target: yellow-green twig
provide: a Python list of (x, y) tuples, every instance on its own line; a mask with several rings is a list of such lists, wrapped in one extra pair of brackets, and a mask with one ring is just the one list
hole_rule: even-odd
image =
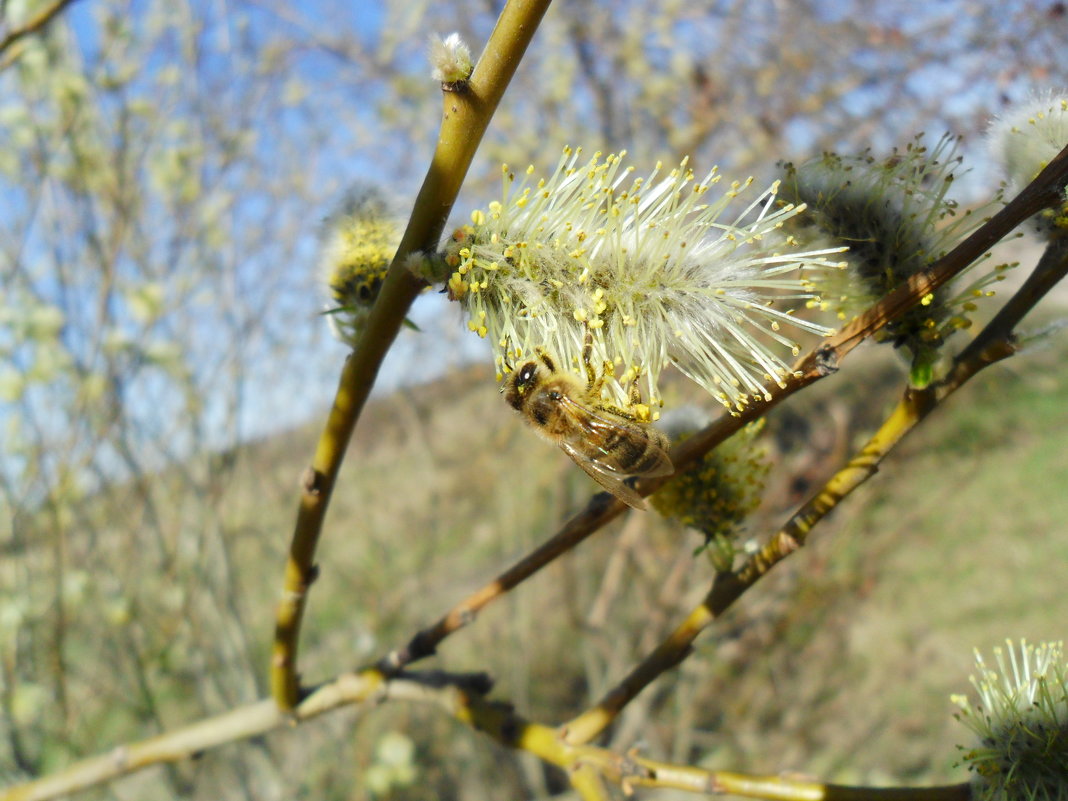
[(315, 451), (315, 455), (302, 480), (301, 495), (278, 607), (270, 670), (272, 694), (282, 709), (292, 709), (299, 702), (300, 692), (297, 659), (300, 628), (309, 588), (316, 575), (314, 557), (332, 490), (353, 431), (385, 355), (396, 336), (410, 306), (425, 284), (405, 270), (406, 256), (417, 251), (431, 251), (437, 247), (446, 220), (482, 136), (547, 7), (550, 0), (509, 0), (468, 82), (445, 90), (443, 116), (437, 146), (407, 227), (358, 347), (345, 362), (333, 405)]
[(870, 788), (827, 784), (791, 776), (757, 776), (725, 771), (715, 771), (643, 758), (636, 753), (621, 754), (596, 746), (568, 742), (565, 731), (524, 720), (505, 705), (489, 701), (481, 696), (461, 693), (453, 696), (453, 714), (505, 745), (530, 752), (569, 772), (572, 782), (583, 798), (605, 799), (604, 782), (615, 783), (628, 794), (637, 786), (677, 789), (705, 795), (735, 795), (779, 801), (861, 801), (869, 798), (878, 801), (966, 801), (970, 796), (970, 784), (912, 788)]
[(609, 801), (610, 797), (602, 777), (594, 767), (586, 765), (580, 765), (571, 771), (569, 778), (572, 785), (583, 801)]
[(801, 778), (781, 775), (771, 776), (756, 776), (724, 771), (713, 771), (633, 757), (634, 774), (629, 780), (630, 786), (648, 786), (677, 789), (709, 795), (727, 795), (766, 799), (770, 801), (969, 801), (971, 786), (967, 783), (941, 786), (909, 788), (905, 787), (883, 788), (861, 787), (827, 784)]

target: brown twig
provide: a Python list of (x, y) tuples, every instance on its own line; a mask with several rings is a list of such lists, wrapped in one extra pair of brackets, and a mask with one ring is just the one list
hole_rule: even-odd
[(549, 540), (504, 572), (456, 605), (433, 625), (417, 633), (404, 648), (392, 652), (380, 661), (379, 668), (392, 673), (413, 662), (433, 654), (441, 641), (454, 632), (472, 622), (481, 609), (513, 588), (561, 555), (565, 553), (601, 527), (620, 515), (627, 507), (614, 501), (607, 493), (601, 493), (592, 500), (583, 511), (571, 519)]
[(333, 405), (318, 443), (314, 459), (304, 476), (299, 507), (284, 576), (282, 596), (276, 612), (275, 637), (270, 668), (272, 694), (282, 709), (293, 709), (300, 696), (297, 657), (300, 627), (309, 587), (316, 577), (314, 557), (331, 495), (347, 446), (383, 359), (396, 336), (411, 304), (425, 285), (405, 268), (406, 257), (413, 252), (435, 250), (445, 223), (481, 138), (550, 1), (546, 0), (508, 0), (469, 81), (445, 90), (443, 116), (437, 146), (410, 220), (357, 349), (349, 357), (343, 369)]
[[(1064, 149), (1016, 198), (930, 268), (916, 275), (798, 361), (784, 387), (768, 386), (769, 401), (755, 401), (737, 414), (722, 416), (671, 450), (671, 458), (677, 472), (684, 470), (743, 427), (796, 392), (835, 371), (840, 363), (858, 344), (917, 303), (930, 292), (947, 283), (1033, 214), (1058, 203), (1068, 178), (1068, 148)], [(442, 640), (471, 622), (482, 609), (623, 513), (627, 507), (604, 492), (597, 494), (548, 541), (449, 610), (432, 625), (418, 632), (405, 646), (386, 655), (378, 666), (389, 673), (435, 653)], [(671, 477), (640, 480), (636, 488), (642, 496), (650, 495)]]
[(1068, 273), (1068, 242), (1059, 239), (1051, 244), (1028, 279), (971, 343), (960, 353), (946, 377), (922, 390), (906, 389), (904, 396), (876, 433), (850, 462), (835, 474), (819, 492), (803, 505), (757, 554), (736, 572), (718, 574), (709, 593), (676, 629), (599, 702), (563, 726), (570, 743), (586, 743), (601, 733), (633, 698), (658, 677), (687, 657), (696, 637), (777, 564), (804, 545), (813, 527), (845, 498), (875, 474), (879, 464), (896, 445), (950, 395), (985, 368), (1015, 353), (1014, 328), (1042, 297)]

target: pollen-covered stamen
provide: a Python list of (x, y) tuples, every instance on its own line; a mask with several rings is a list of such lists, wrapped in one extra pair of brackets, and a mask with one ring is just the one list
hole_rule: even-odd
[[(662, 368), (675, 361), (730, 407), (763, 393), (762, 384), (779, 381), (786, 367), (770, 349), (796, 350), (793, 340), (778, 329), (787, 326), (823, 334), (829, 330), (768, 304), (812, 299), (810, 283), (785, 274), (798, 268), (829, 268), (831, 249), (803, 253), (779, 232), (783, 223), (799, 209), (774, 207), (774, 186), (762, 192), (739, 212), (730, 208), (751, 182), (734, 184), (717, 196), (709, 197), (720, 178), (714, 169), (699, 182), (685, 163), (665, 174), (660, 165), (645, 177), (635, 177), (621, 156), (597, 156), (580, 166), (578, 149), (565, 151), (554, 175), (529, 186), (530, 170), (520, 179), (511, 170), (504, 170), (504, 197), (465, 229), (449, 251), (467, 268), (461, 292), (450, 290), (475, 315), (487, 311), (484, 324), (500, 355), (513, 348), (545, 347), (558, 354), (562, 363), (579, 373), (585, 337), (591, 335), (593, 359), (639, 370), (634, 379), (607, 378), (601, 387), (606, 401), (623, 407), (635, 382), (651, 406), (661, 405), (658, 383)], [(692, 329), (707, 332), (702, 336), (677, 334)]]
[(976, 775), (973, 781), (973, 797), (981, 801), (1010, 801), (1019, 797), (1039, 801), (1063, 801), (1068, 791), (1068, 667), (1064, 662), (1063, 642), (1046, 642), (1036, 647), (1021, 640), (1018, 645), (1009, 640), (1006, 649), (995, 649), (996, 671), (976, 651), (977, 676), (972, 676), (971, 681), (979, 695), (979, 702), (974, 708), (966, 696), (956, 695), (950, 699), (961, 709), (956, 717), (977, 735), (978, 743), (970, 748), (962, 748), (963, 760)]
[[(800, 165), (786, 165), (783, 195), (792, 201), (809, 203), (811, 213), (790, 225), (792, 236), (814, 243), (821, 240), (848, 244), (847, 270), (816, 272), (811, 278), (822, 308), (835, 312), (840, 319), (849, 320), (934, 262), (985, 221), (1001, 204), (1000, 194), (983, 207), (964, 213), (948, 195), (962, 160), (955, 153), (956, 139), (946, 136), (928, 150), (920, 138), (888, 159), (877, 160), (868, 153), (852, 157), (828, 154)], [(970, 312), (960, 301), (960, 291), (945, 286), (877, 332), (876, 339), (899, 346), (910, 362), (910, 378), (915, 386), (924, 386), (933, 378), (937, 365), (946, 360), (938, 353), (948, 335), (966, 325)]]

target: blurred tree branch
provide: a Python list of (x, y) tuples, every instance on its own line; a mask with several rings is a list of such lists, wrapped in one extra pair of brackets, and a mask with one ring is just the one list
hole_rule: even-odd
[(0, 41), (0, 71), (10, 66), (17, 57), (16, 50), (4, 58), (4, 53), (23, 38), (38, 33), (65, 9), (77, 0), (57, 0), (39, 11), (21, 26), (7, 31)]

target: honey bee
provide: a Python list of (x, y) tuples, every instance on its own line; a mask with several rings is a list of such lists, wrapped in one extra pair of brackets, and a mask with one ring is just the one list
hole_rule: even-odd
[(503, 390), (506, 401), (524, 417), (542, 436), (558, 445), (574, 462), (603, 487), (629, 506), (641, 510), (647, 508), (643, 498), (623, 480), (633, 476), (653, 477), (672, 474), (674, 469), (666, 450), (669, 443), (662, 433), (623, 410), (605, 404), (600, 396), (603, 377), (597, 379), (586, 357), (587, 384), (570, 372), (558, 370), (548, 354), (539, 351), (537, 360), (524, 363), (511, 373)]

